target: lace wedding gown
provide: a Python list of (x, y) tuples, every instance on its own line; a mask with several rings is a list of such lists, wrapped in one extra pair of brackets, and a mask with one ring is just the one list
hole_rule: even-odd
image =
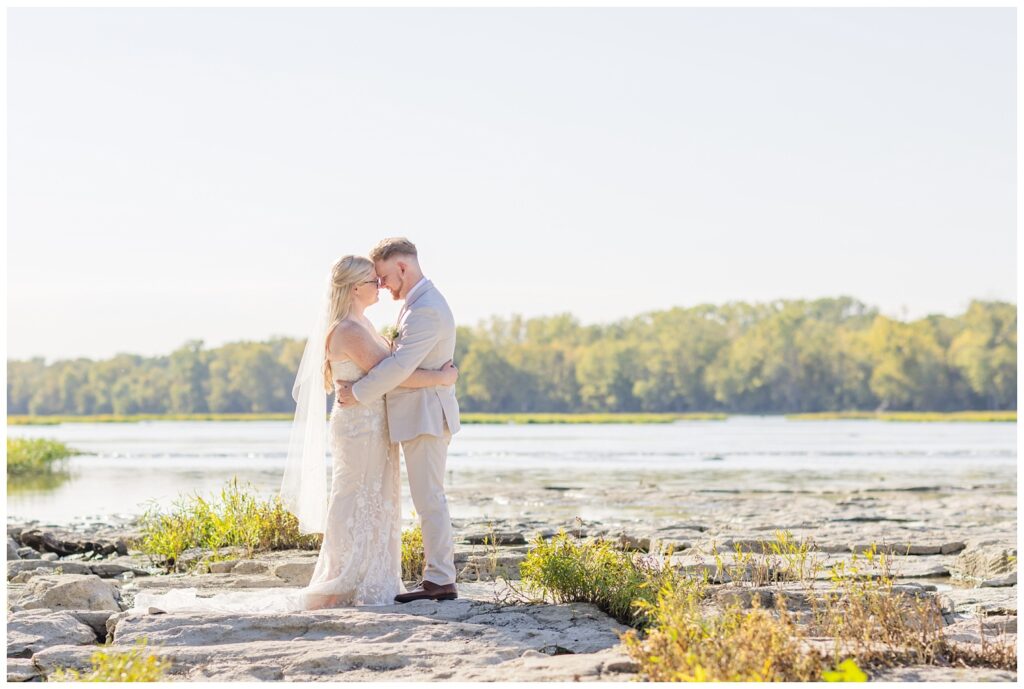
[[(138, 592), (132, 608), (144, 610), (153, 607), (168, 611), (286, 612), (345, 606), (390, 605), (396, 594), (406, 592), (401, 577), (400, 475), (398, 445), (390, 441), (383, 397), (366, 405), (333, 408), (329, 423), (329, 443), (333, 464), (327, 519), (323, 541), (310, 583), (304, 588), (267, 588), (256, 591), (220, 591), (210, 596), (200, 596), (196, 588), (175, 589), (164, 593)], [(336, 380), (354, 381), (366, 374), (352, 361), (331, 361), (332, 377)]]

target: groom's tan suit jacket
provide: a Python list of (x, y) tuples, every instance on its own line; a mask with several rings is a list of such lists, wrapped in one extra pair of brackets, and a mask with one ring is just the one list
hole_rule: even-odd
[(386, 394), (386, 407), (391, 440), (395, 442), (410, 440), (422, 434), (444, 437), (445, 424), (453, 435), (460, 429), (459, 410), (453, 386), (438, 386), (426, 388), (398, 388), (418, 368), (439, 369), (454, 356), (456, 333), (454, 318), (444, 298), (428, 279), (403, 307), (399, 318), (396, 345), (393, 352), (353, 385), (352, 391), (357, 400), (364, 403)]

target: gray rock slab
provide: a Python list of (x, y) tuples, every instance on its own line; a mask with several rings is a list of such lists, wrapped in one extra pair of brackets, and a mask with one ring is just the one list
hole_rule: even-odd
[[(628, 679), (632, 668), (621, 649), (619, 635), (628, 629), (589, 604), (544, 605), (538, 604), (498, 605), (501, 591), (493, 584), (462, 584), (459, 598), (452, 601), (425, 601), (368, 608), (343, 608), (273, 615), (168, 613), (155, 615), (133, 610), (114, 616), (113, 645), (127, 647), (143, 636), (172, 662), (172, 674), (192, 680), (424, 680), (516, 680)], [(88, 661), (66, 645), (49, 649), (36, 661), (44, 667)]]
[(1015, 638), (1017, 631), (1017, 617), (1005, 615), (990, 615), (990, 616), (958, 620), (942, 629), (946, 639), (956, 642), (978, 644), (982, 643), (982, 635), (988, 641), (997, 641), (1001, 638), (1006, 639)]
[(464, 543), (480, 545), (522, 545), (528, 543), (525, 537), (521, 532), (513, 531), (476, 531), (463, 534), (461, 538)]
[(36, 610), (26, 610), (10, 614), (7, 625), (7, 657), (28, 657), (45, 648), (58, 645), (95, 645), (98, 640), (96, 632), (92, 627), (84, 623), (71, 613), (66, 611)]
[(44, 608), (54, 610), (103, 610), (120, 611), (116, 598), (117, 590), (111, 582), (92, 575), (64, 574), (66, 575), (43, 575), (32, 578), (25, 586), (22, 597), (16, 602), (25, 609)]
[(40, 672), (31, 659), (13, 658), (7, 658), (7, 682), (23, 682), (32, 681), (40, 677)]
[(59, 569), (65, 574), (93, 574), (88, 564), (79, 562), (58, 562), (40, 559), (36, 560), (26, 560), (8, 562), (7, 576), (9, 580), (13, 578), (20, 573), (27, 571), (33, 571), (40, 568), (43, 568), (51, 571)]
[(1017, 678), (1017, 673), (1012, 671), (973, 667), (965, 668), (928, 666), (912, 666), (904, 667), (880, 669), (869, 672), (869, 681), (888, 682), (1015, 682)]
[(998, 587), (1017, 586), (1017, 573), (1015, 570), (1014, 572), (990, 579), (983, 580), (980, 584), (981, 587)]
[(283, 585), (282, 579), (271, 575), (240, 575), (232, 572), (217, 574), (197, 574), (193, 575), (183, 574), (161, 575), (146, 577), (134, 580), (130, 586), (138, 590), (165, 590), (175, 588), (195, 587), (201, 589), (249, 589), (279, 587)]
[(987, 588), (954, 588), (943, 592), (939, 595), (944, 607), (958, 614), (971, 615), (1017, 615), (1017, 587), (1013, 587)]

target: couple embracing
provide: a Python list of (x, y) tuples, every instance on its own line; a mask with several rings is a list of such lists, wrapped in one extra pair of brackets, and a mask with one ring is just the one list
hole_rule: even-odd
[[(444, 297), (422, 273), (416, 247), (406, 238), (388, 238), (377, 244), (367, 258), (349, 255), (335, 262), (292, 389), (297, 404), (281, 491), (283, 504), (298, 518), (300, 533), (323, 533), (323, 542), (309, 584), (303, 588), (221, 592), (204, 598), (193, 588), (154, 594), (140, 591), (133, 606), (137, 609), (186, 610), (223, 610), (253, 612), (299, 611), (354, 605), (387, 605), (421, 599), (447, 600), (457, 598), (452, 528), (443, 483), (450, 436), (459, 430), (459, 410), (453, 387), (459, 374), (452, 362), (456, 338), (454, 318)], [(421, 522), (426, 563), (421, 584), (407, 592), (402, 581), (399, 444), (404, 455), (412, 500)], [(377, 332), (363, 312), (378, 300), (378, 289), (387, 288), (396, 300), (404, 300), (394, 340), (390, 342)], [(333, 463), (329, 486), (323, 462), (328, 445)], [(327, 394), (333, 391), (336, 399), (328, 422), (325, 412)]]

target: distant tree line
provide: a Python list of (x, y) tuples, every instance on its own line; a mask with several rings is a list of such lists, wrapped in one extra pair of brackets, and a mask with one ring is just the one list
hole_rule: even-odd
[[(654, 312), (604, 325), (583, 325), (572, 316), (494, 318), (475, 327), (459, 327), (455, 361), (460, 370), (458, 397), (465, 412), (659, 412), (720, 411), (740, 413), (775, 413), (880, 409), (927, 411), (1016, 409), (1016, 304), (975, 301), (958, 317), (934, 315), (910, 322), (891, 319), (849, 297), (750, 304), (738, 302)], [(201, 341), (191, 341), (167, 356), (151, 357), (121, 354), (106, 360), (8, 360), (7, 398), (9, 414), (81, 414), (290, 412), (294, 409), (290, 391), (304, 341), (276, 337), (266, 342), (238, 342), (207, 350)]]

